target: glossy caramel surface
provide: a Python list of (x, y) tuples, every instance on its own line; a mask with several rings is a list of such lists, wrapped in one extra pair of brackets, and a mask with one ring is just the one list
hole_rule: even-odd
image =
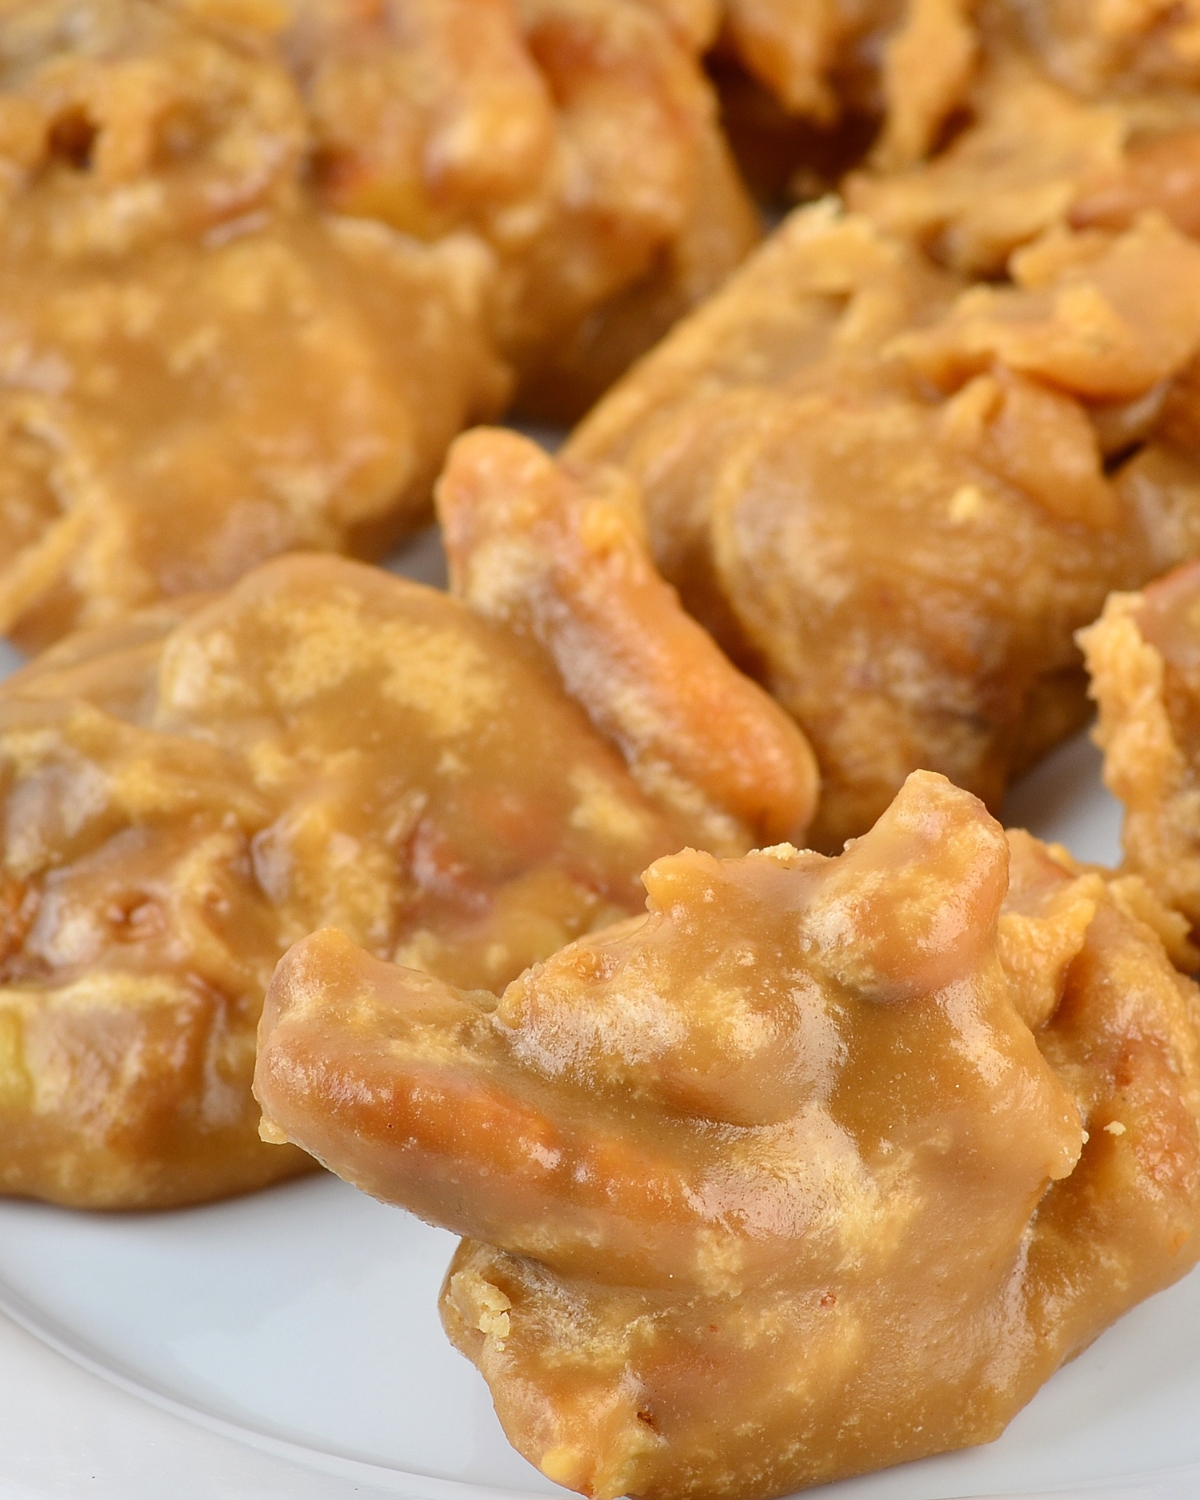
[(1107, 602), (1102, 618), (1080, 634), (1099, 711), (1095, 737), (1104, 751), (1104, 780), (1125, 808), (1122, 836), (1126, 867), (1144, 877), (1161, 901), (1184, 915), (1192, 929), (1200, 929), (1200, 564), (1193, 562), (1174, 570), (1139, 594), (1114, 594)]
[(820, 0), (817, 4), (797, 5), (786, 0), (724, 0), (723, 44), (772, 93), (787, 112), (826, 127), (836, 124), (847, 107), (868, 109), (879, 106), (879, 66), (881, 41), (893, 26), (902, 22), (904, 5), (896, 0)]
[(533, 445), (507, 432), (482, 430), (458, 439), (438, 488), (438, 508), (450, 570), (450, 588), (476, 612), (549, 655), (569, 692), (586, 704), (591, 723), (620, 748), (639, 786), (691, 822), (690, 838), (709, 850), (773, 842), (807, 828), (816, 809), (819, 774), (806, 740), (759, 688), (735, 671), (702, 629), (680, 609), (676, 592), (663, 581), (648, 552), (640, 495), (628, 478), (614, 472), (552, 463)]
[(695, 55), (716, 19), (692, 4), (645, 5), (638, 0), (406, 0), (365, 7), (333, 0), (261, 0), (231, 7), (222, 0), (54, 0), (10, 5), (0, 17), (0, 572), (0, 629), (29, 650), (167, 595), (225, 587), (256, 563), (297, 547), (375, 557), (423, 517), (450, 438), (510, 402), (516, 365), (524, 407), (561, 419), (575, 416), (673, 321), (715, 287), (757, 240), (761, 228), (716, 124), (716, 102)]
[(983, 0), (908, 0), (885, 37), (881, 75), (883, 130), (866, 170), (852, 175), (845, 186), (850, 203), (889, 229), (913, 237), (944, 263), (976, 275), (999, 274), (1012, 251), (1054, 226), (1127, 228), (1145, 208), (1162, 211), (1187, 233), (1195, 230), (1196, 137), (1200, 121), (1200, 13), (1193, 2), (1110, 5), (1104, 0)]
[(1134, 1302), (1181, 1276), (1200, 1255), (1200, 1051), (1197, 989), (1173, 970), (1159, 932), (1178, 948), (1183, 930), (1136, 878), (1109, 884), (1024, 834), (1005, 835), (977, 800), (933, 774), (915, 773), (877, 826), (836, 860), (782, 846), (726, 862), (688, 850), (646, 871), (647, 915), (571, 944), (494, 998), (376, 961), (335, 932), (318, 932), (290, 952), (274, 976), (264, 1012), (255, 1085), (268, 1138), (296, 1142), (365, 1190), (467, 1235), (443, 1287), (442, 1315), (451, 1338), (484, 1372), (510, 1440), (551, 1478), (592, 1497), (762, 1497), (995, 1436), (1048, 1375)]
[[(533, 611), (549, 610), (569, 638), (542, 646), (533, 634), (453, 597), (346, 560), (299, 554), (262, 566), (227, 594), (169, 605), (66, 639), (0, 688), (0, 1188), (87, 1206), (144, 1206), (221, 1196), (303, 1168), (304, 1157), (260, 1145), (249, 1087), (261, 993), (281, 952), (316, 927), (333, 925), (375, 953), (468, 987), (499, 987), (576, 936), (641, 909), (640, 873), (649, 861), (689, 843), (725, 851), (751, 848), (763, 827), (800, 835), (816, 796), (811, 754), (784, 714), (725, 662), (654, 572), (623, 514), (513, 433), (475, 433), (452, 462), (445, 481), (460, 529), (458, 560), (466, 569), (483, 537), (519, 552), (541, 524), (561, 565), (526, 583)], [(673, 759), (663, 730), (725, 710), (746, 736)], [(588, 613), (605, 569), (626, 574), (624, 605)], [(538, 516), (523, 515), (509, 490), (525, 473), (541, 481)], [(619, 702), (587, 664), (616, 657), (623, 663)]]
[(245, 23), (223, 22), (217, 6), (167, 6), (144, 0), (55, 0), (8, 7), (0, 19), (0, 360), (6, 376), (0, 402), (0, 629), (28, 649), (165, 596), (226, 586), (259, 561), (296, 547), (374, 554), (423, 516), (447, 443), (463, 425), (499, 410), (510, 384), (489, 340), (492, 257), (480, 243), (461, 238), (427, 248), (378, 225), (328, 219), (308, 203), (303, 186), (310, 131), (301, 98), (274, 45), (272, 7), (246, 7)]
[(1013, 258), (1010, 283), (966, 286), (869, 220), (825, 203), (793, 215), (714, 299), (685, 321), (602, 400), (569, 440), (568, 456), (619, 463), (643, 485), (654, 554), (688, 607), (793, 714), (814, 743), (824, 790), (811, 838), (832, 852), (875, 820), (913, 768), (934, 768), (997, 807), (1009, 780), (1085, 719), (1084, 679), (1071, 632), (1095, 618), (1109, 590), (1148, 580), (1200, 544), (1200, 493), (1191, 470), (1192, 362), (1200, 348), (1200, 248), (1161, 219), (1121, 233), (1056, 231)]
[(521, 406), (560, 421), (575, 417), (680, 315), (718, 286), (758, 238), (759, 222), (716, 123), (716, 99), (695, 54), (716, 26), (713, 6), (694, 0), (386, 0), (365, 6), (348, 0), (286, 0), (292, 21), (282, 43), (301, 83), (313, 126), (315, 186), (323, 205), (338, 212), (374, 217), (427, 241), (455, 230), (471, 230), (493, 249), (499, 265), (495, 325), (500, 347), (521, 372)]

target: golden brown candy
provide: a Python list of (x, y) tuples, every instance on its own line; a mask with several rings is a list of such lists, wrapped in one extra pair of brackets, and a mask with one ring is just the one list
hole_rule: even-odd
[(931, 160), (888, 172), (852, 173), (844, 185), (848, 204), (890, 231), (913, 239), (944, 264), (970, 275), (999, 275), (1012, 251), (1065, 220), (1088, 183), (1105, 181), (1122, 171), (1125, 127), (1119, 115), (1107, 106), (1081, 101), (1028, 66), (1014, 62), (985, 77), (975, 90), (975, 122)]
[(684, 613), (648, 555), (638, 493), (626, 476), (602, 472), (581, 485), (529, 443), (509, 433), (482, 430), (458, 439), (437, 492), (453, 591), (478, 614), (537, 644), (552, 658), (567, 690), (586, 703), (592, 723), (622, 751), (642, 789), (705, 828), (704, 847), (718, 849), (722, 842), (768, 844), (808, 825), (816, 808), (817, 772), (806, 743), (750, 681), (733, 672), (699, 626)]
[(836, 120), (847, 102), (864, 105), (878, 92), (876, 52), (897, 8), (887, 0), (815, 0), (807, 5), (790, 0), (724, 0), (726, 44), (791, 114), (806, 116), (826, 125)]
[(257, 562), (295, 547), (375, 554), (423, 516), (447, 443), (474, 416), (493, 413), (506, 385), (480, 324), (489, 271), (480, 247), (464, 240), (419, 247), (379, 225), (296, 214), (214, 246), (172, 240), (112, 264), (71, 266), (0, 254), (0, 358), (14, 373), (0, 399), (0, 418), (11, 438), (0, 489), (0, 627), (27, 648), (41, 646), (77, 626), (95, 624), (165, 595), (227, 586)]
[(889, 45), (884, 77), (884, 128), (869, 172), (853, 174), (846, 186), (850, 204), (894, 232), (912, 236), (946, 264), (972, 274), (997, 275), (1012, 251), (1055, 225), (1129, 227), (1141, 210), (1158, 209), (1190, 233), (1195, 221), (1188, 184), (1195, 177), (1196, 131), (1200, 123), (1200, 13), (1193, 4), (1175, 5), (1156, 0), (1113, 6), (1102, 0), (1054, 0), (1036, 5), (1010, 0), (966, 7), (957, 0), (908, 0)]
[[(0, 630), (31, 648), (167, 595), (226, 586), (263, 559), (296, 547), (376, 554), (423, 515), (447, 445), (459, 428), (500, 409), (510, 382), (491, 345), (489, 301), (494, 269), (487, 249), (466, 236), (424, 247), (379, 225), (324, 218), (301, 195), (309, 128), (295, 84), (247, 5), (244, 24), (221, 24), (219, 0), (174, 7), (139, 0), (55, 0), (9, 7), (0, 21), (0, 355), (4, 378), (0, 406)], [(287, 19), (267, 4), (263, 23)]]
[(1200, 211), (1197, 207), (1200, 178), (1200, 127), (1186, 127), (1129, 144), (1120, 164), (1094, 174), (1071, 205), (1070, 220), (1077, 227), (1125, 228), (1144, 212), (1158, 209), (1185, 233), (1200, 237)]
[[(795, 728), (757, 687), (738, 676), (655, 575), (620, 503), (569, 476), (513, 433), (469, 437), (444, 479), (468, 602), (340, 558), (296, 555), (260, 567), (224, 596), (183, 600), (65, 640), (0, 687), (0, 1189), (83, 1206), (158, 1206), (242, 1191), (304, 1168), (305, 1158), (260, 1144), (249, 1089), (261, 996), (275, 962), (291, 942), (331, 924), (377, 954), (466, 986), (497, 988), (574, 937), (641, 909), (644, 866), (685, 844), (741, 853), (764, 835), (800, 837), (816, 796), (811, 755)], [(532, 555), (538, 566), (491, 611), (471, 596), (475, 550)], [(704, 715), (739, 730), (699, 744), (695, 724)], [(507, 490), (529, 479), (536, 505)], [(555, 623), (543, 646), (537, 622), (546, 611)]]
[(1008, 839), (978, 801), (935, 775), (916, 773), (875, 828), (835, 860), (781, 846), (727, 862), (689, 850), (647, 870), (648, 914), (568, 947), (509, 986), (499, 1000), (380, 963), (328, 930), (296, 946), (275, 973), (264, 1012), (255, 1085), (269, 1138), (296, 1141), (362, 1189), (466, 1235), (442, 1289), (442, 1316), (451, 1338), (483, 1371), (510, 1440), (551, 1478), (592, 1497), (761, 1497), (994, 1437), (1040, 1384), (1131, 1304), (1184, 1274), (1200, 1253), (1200, 1001), (1139, 911), (1172, 928), (1140, 882), (1109, 885), (1020, 833)]
[(721, 18), (721, 0), (641, 0), (665, 19), (678, 36), (698, 52), (703, 51), (714, 40)]
[(1127, 869), (1145, 878), (1161, 902), (1182, 913), (1194, 930), (1200, 925), (1200, 564), (1192, 562), (1174, 571), (1139, 594), (1112, 595), (1099, 622), (1080, 634), (1100, 715), (1095, 735), (1105, 753), (1104, 778), (1110, 789), (1126, 805), (1122, 836)]
[(1139, 89), (1195, 88), (1200, 82), (1200, 7), (1195, 0), (1139, 0), (1115, 6), (1104, 0), (1041, 0), (1037, 6), (1024, 5), (1021, 0), (1006, 0), (1000, 14), (1037, 56), (1049, 74), (1081, 96), (1092, 97), (1108, 92), (1136, 93)]
[[(851, 116), (875, 120), (878, 130), (864, 170), (851, 174), (846, 186), (849, 203), (892, 231), (914, 237), (944, 263), (971, 274), (997, 275), (1011, 252), (1051, 227), (1069, 222), (1127, 228), (1142, 208), (1158, 208), (1191, 232), (1196, 129), (1200, 126), (1200, 9), (1168, 0), (1104, 0), (860, 0), (727, 0), (722, 46), (768, 88), (786, 111), (829, 128)], [(806, 173), (795, 182), (803, 197)]]
[(973, 79), (979, 48), (978, 29), (970, 0), (766, 0), (725, 0), (723, 26), (716, 57), (752, 77), (787, 119), (807, 124), (816, 134), (791, 136), (793, 161), (801, 166), (795, 183), (801, 197), (814, 196), (804, 189), (825, 142), (853, 121), (859, 122), (857, 158), (874, 139), (873, 162), (891, 171), (920, 160), (935, 147)]
[(5, 210), (4, 243), (67, 263), (86, 256), (117, 257), (161, 237), (197, 235), (264, 209), (284, 207), (295, 200), (297, 178), (309, 140), (305, 112), (287, 71), (272, 54), (272, 38), (283, 18), (272, 3), (238, 6), (238, 25), (222, 25), (222, 0), (160, 5), (150, 0), (25, 0), (6, 6), (0, 21), (0, 174)]
[(1071, 632), (1097, 615), (1109, 590), (1141, 582), (1194, 551), (1200, 539), (1200, 442), (1191, 438), (1192, 363), (1200, 349), (1200, 249), (1163, 221), (1149, 219), (1123, 234), (1056, 232), (1013, 259), (1014, 284), (967, 287), (867, 220), (823, 203), (792, 217), (719, 295), (686, 320), (603, 399), (568, 442), (571, 457), (620, 463), (643, 487), (654, 555), (690, 611), (791, 711), (811, 739), (822, 769), (823, 798), (810, 838), (828, 852), (871, 826), (913, 768), (933, 768), (997, 806), (1009, 779), (1085, 720), (1084, 677)]
[(576, 415), (680, 314), (715, 288), (758, 238), (758, 223), (715, 122), (715, 98), (693, 54), (714, 24), (703, 6), (642, 0), (388, 0), (366, 7), (349, 0), (288, 0), (295, 21), (285, 42), (302, 81), (313, 120), (318, 191), (328, 208), (374, 217), (424, 239), (471, 228), (494, 249), (500, 266), (496, 334), (523, 377), (522, 404), (555, 417)]

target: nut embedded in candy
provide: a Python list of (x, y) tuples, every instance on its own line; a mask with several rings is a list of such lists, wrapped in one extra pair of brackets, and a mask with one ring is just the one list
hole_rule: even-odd
[(867, 219), (825, 202), (793, 215), (741, 270), (608, 393), (568, 441), (568, 459), (619, 463), (643, 487), (653, 554), (687, 607), (795, 717), (812, 741), (823, 775), (822, 799), (810, 838), (831, 853), (878, 818), (911, 769), (935, 769), (997, 808), (1010, 781), (1086, 720), (1085, 675), (1072, 632), (1096, 618), (1110, 589), (1134, 587), (1200, 548), (1200, 424), (1192, 365), (1200, 351), (1200, 248), (1164, 221), (1150, 218), (1120, 235), (1058, 232), (1025, 249), (1013, 264), (1013, 284), (967, 286)]
[(717, 287), (760, 236), (759, 222), (716, 121), (716, 100), (695, 52), (712, 30), (713, 16), (686, 0), (389, 0), (369, 7), (342, 0), (286, 0), (293, 22), (283, 42), (301, 83), (313, 126), (316, 190), (331, 211), (374, 217), (425, 240), (468, 228), (494, 249), (499, 268), (495, 326), (500, 349), (521, 374), (521, 405), (554, 419), (573, 419), (680, 315)]
[(835, 860), (782, 846), (726, 861), (688, 850), (647, 870), (648, 914), (574, 943), (511, 984), (499, 1000), (378, 962), (332, 930), (305, 939), (279, 965), (264, 1008), (255, 1083), (268, 1138), (296, 1142), (363, 1189), (465, 1235), (441, 1294), (450, 1337), (484, 1372), (509, 1440), (550, 1477), (589, 1496), (750, 1500), (995, 1437), (1044, 1380), (1135, 1302), (1184, 1275), (1200, 1253), (1200, 1005), (1194, 985), (1174, 972), (1148, 914), (1177, 940), (1179, 932), (1138, 880), (1109, 883), (1024, 834), (1006, 836), (977, 800), (930, 773), (915, 773), (874, 829)]
[(1095, 737), (1105, 754), (1104, 780), (1125, 807), (1122, 835), (1126, 868), (1144, 878), (1166, 907), (1182, 913), (1193, 930), (1200, 930), (1200, 561), (1182, 566), (1137, 594), (1113, 594), (1098, 622), (1080, 633), (1100, 714)]
[(1013, 251), (1056, 226), (1129, 228), (1144, 209), (1160, 210), (1188, 234), (1200, 226), (1196, 213), (1197, 149), (1196, 104), (1200, 91), (1200, 51), (1196, 45), (1198, 13), (1193, 0), (1112, 5), (1103, 0), (999, 0), (980, 6), (957, 0), (909, 0), (888, 42), (882, 80), (883, 130), (868, 171), (851, 172), (844, 185), (850, 206), (871, 216), (882, 227), (914, 239), (945, 264), (976, 276), (996, 275)]
[(628, 477), (613, 471), (555, 466), (534, 445), (502, 431), (477, 431), (457, 440), (437, 490), (452, 591), (477, 613), (548, 653), (568, 691), (586, 703), (591, 722), (622, 751), (639, 785), (661, 804), (676, 806), (708, 849), (771, 843), (809, 825), (815, 809), (819, 777), (809, 745), (751, 682), (737, 673), (680, 605), (649, 556), (639, 493)]
[[(533, 559), (541, 571), (508, 583), (511, 619), (384, 572), (332, 557), (296, 555), (263, 566), (217, 599), (191, 598), (67, 639), (0, 687), (0, 1191), (90, 1207), (164, 1206), (248, 1190), (311, 1165), (299, 1153), (268, 1150), (258, 1139), (249, 1088), (262, 990), (290, 942), (331, 923), (374, 952), (465, 986), (497, 988), (574, 937), (639, 910), (644, 865), (687, 842), (740, 853), (765, 837), (800, 836), (816, 798), (812, 758), (798, 732), (763, 692), (732, 669), (655, 573), (625, 508), (607, 498), (606, 481), (577, 480), (516, 434), (479, 432), (464, 440), (443, 481), (456, 524), (456, 563), (469, 579), (476, 546)], [(697, 728), (709, 715), (737, 734), (703, 743)], [(542, 611), (554, 619), (553, 639), (522, 627)], [(528, 482), (532, 499), (523, 512), (505, 489)]]
[(7, 7), (0, 21), (0, 362), (5, 372), (0, 402), (0, 630), (29, 650), (167, 596), (225, 587), (262, 560), (297, 547), (374, 555), (423, 518), (448, 442), (465, 424), (497, 415), (511, 383), (490, 338), (493, 257), (470, 235), (423, 246), (378, 224), (331, 219), (317, 212), (303, 190), (308, 127), (301, 99), (267, 29), (276, 5), (242, 7), (244, 26), (204, 0), (176, 7), (143, 0), (50, 0)]

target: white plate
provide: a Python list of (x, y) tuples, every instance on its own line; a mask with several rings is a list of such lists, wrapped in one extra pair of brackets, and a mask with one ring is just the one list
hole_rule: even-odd
[[(507, 1447), (480, 1376), (448, 1346), (438, 1326), (434, 1298), (454, 1240), (327, 1177), (317, 1177), (234, 1202), (165, 1214), (81, 1216), (30, 1203), (0, 1202), (0, 1344), (0, 1496), (10, 1500), (336, 1500), (397, 1495), (413, 1500), (494, 1500), (562, 1494)], [(1200, 1273), (1137, 1309), (1050, 1382), (996, 1443), (816, 1491), (831, 1500), (924, 1500), (1064, 1491), (1098, 1500), (1191, 1500), (1200, 1494)], [(1097, 754), (1082, 736), (1061, 749), (1012, 793), (1007, 813), (1043, 836), (1060, 840), (1082, 858), (1114, 862), (1118, 852), (1119, 810), (1099, 785)], [(434, 581), (440, 576), (436, 545), (427, 538), (404, 559), (403, 571)]]

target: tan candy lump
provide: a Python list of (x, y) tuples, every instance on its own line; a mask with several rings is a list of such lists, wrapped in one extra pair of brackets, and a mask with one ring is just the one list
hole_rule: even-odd
[(758, 217), (738, 177), (716, 119), (716, 98), (695, 56), (716, 23), (711, 6), (696, 0), (387, 0), (368, 6), (349, 0), (285, 0), (293, 21), (282, 43), (302, 88), (313, 126), (315, 186), (323, 204), (334, 211), (377, 218), (424, 241), (468, 229), (492, 247), (499, 266), (494, 323), (500, 347), (521, 373), (520, 402), (527, 409), (562, 420), (576, 416), (680, 315), (719, 285), (759, 236)]
[(646, 870), (647, 914), (573, 943), (494, 996), (381, 963), (332, 930), (305, 939), (276, 970), (264, 1011), (255, 1084), (269, 1138), (294, 1141), (363, 1189), (467, 1236), (449, 1269), (440, 1306), (449, 1337), (484, 1373), (510, 1441), (549, 1477), (588, 1496), (750, 1500), (994, 1437), (1048, 1376), (1136, 1301), (1180, 1277), (1200, 1255), (1200, 1014), (1195, 987), (1175, 972), (1147, 915), (1180, 937), (1139, 881), (1107, 885), (1022, 833), (1006, 836), (977, 800), (934, 774), (915, 773), (872, 831), (834, 860), (783, 845), (727, 861), (689, 849)]
[(326, 218), (304, 196), (309, 124), (295, 84), (248, 6), (244, 26), (209, 14), (212, 4), (168, 5), (142, 0), (53, 0), (8, 6), (0, 20), (0, 254), (0, 630), (30, 649), (166, 596), (227, 586), (257, 562), (295, 547), (374, 554), (423, 517), (447, 444), (462, 426), (498, 412), (510, 383), (492, 348), (489, 326), (495, 267), (486, 248), (464, 236), (425, 246), (379, 225)]
[(1095, 737), (1105, 752), (1104, 779), (1126, 808), (1122, 834), (1127, 869), (1144, 878), (1162, 903), (1183, 914), (1192, 930), (1200, 929), (1200, 562), (1178, 568), (1140, 593), (1112, 595), (1099, 622), (1080, 634), (1100, 715)]
[(1128, 228), (1145, 209), (1160, 210), (1188, 234), (1200, 229), (1196, 189), (1200, 174), (1200, 11), (1192, 0), (1143, 0), (1114, 4), (1107, 0), (1013, 0), (904, 0), (885, 44), (881, 84), (883, 129), (868, 170), (853, 175), (846, 186), (851, 204), (893, 231), (912, 236), (948, 265), (973, 274), (995, 275), (1013, 250), (1055, 226)]
[[(246, 1190), (311, 1163), (260, 1144), (249, 1087), (262, 994), (279, 955), (311, 930), (332, 924), (372, 952), (459, 985), (496, 989), (573, 938), (641, 909), (643, 867), (689, 842), (725, 854), (783, 837), (800, 838), (816, 797), (812, 758), (800, 735), (766, 695), (732, 669), (651, 568), (625, 499), (564, 474), (534, 446), (507, 432), (465, 438), (443, 482), (464, 594), (459, 599), (344, 559), (298, 555), (265, 564), (222, 597), (194, 596), (70, 638), (0, 686), (0, 1190), (93, 1208), (166, 1205)], [(478, 548), (523, 558), (504, 600), (476, 601), (469, 581)], [(710, 718), (725, 732), (703, 737)]]
[(1110, 589), (1136, 586), (1200, 548), (1200, 435), (1193, 369), (1200, 347), (1200, 248), (1158, 217), (1120, 233), (1057, 231), (1020, 252), (1008, 284), (967, 286), (870, 221), (825, 202), (794, 214), (716, 297), (684, 321), (597, 405), (566, 448), (573, 459), (619, 463), (644, 489), (652, 549), (685, 604), (803, 725), (821, 764), (824, 796), (810, 837), (831, 853), (877, 819), (912, 769), (934, 768), (997, 808), (1008, 781), (1086, 719), (1085, 678), (1071, 632), (1096, 618)]

